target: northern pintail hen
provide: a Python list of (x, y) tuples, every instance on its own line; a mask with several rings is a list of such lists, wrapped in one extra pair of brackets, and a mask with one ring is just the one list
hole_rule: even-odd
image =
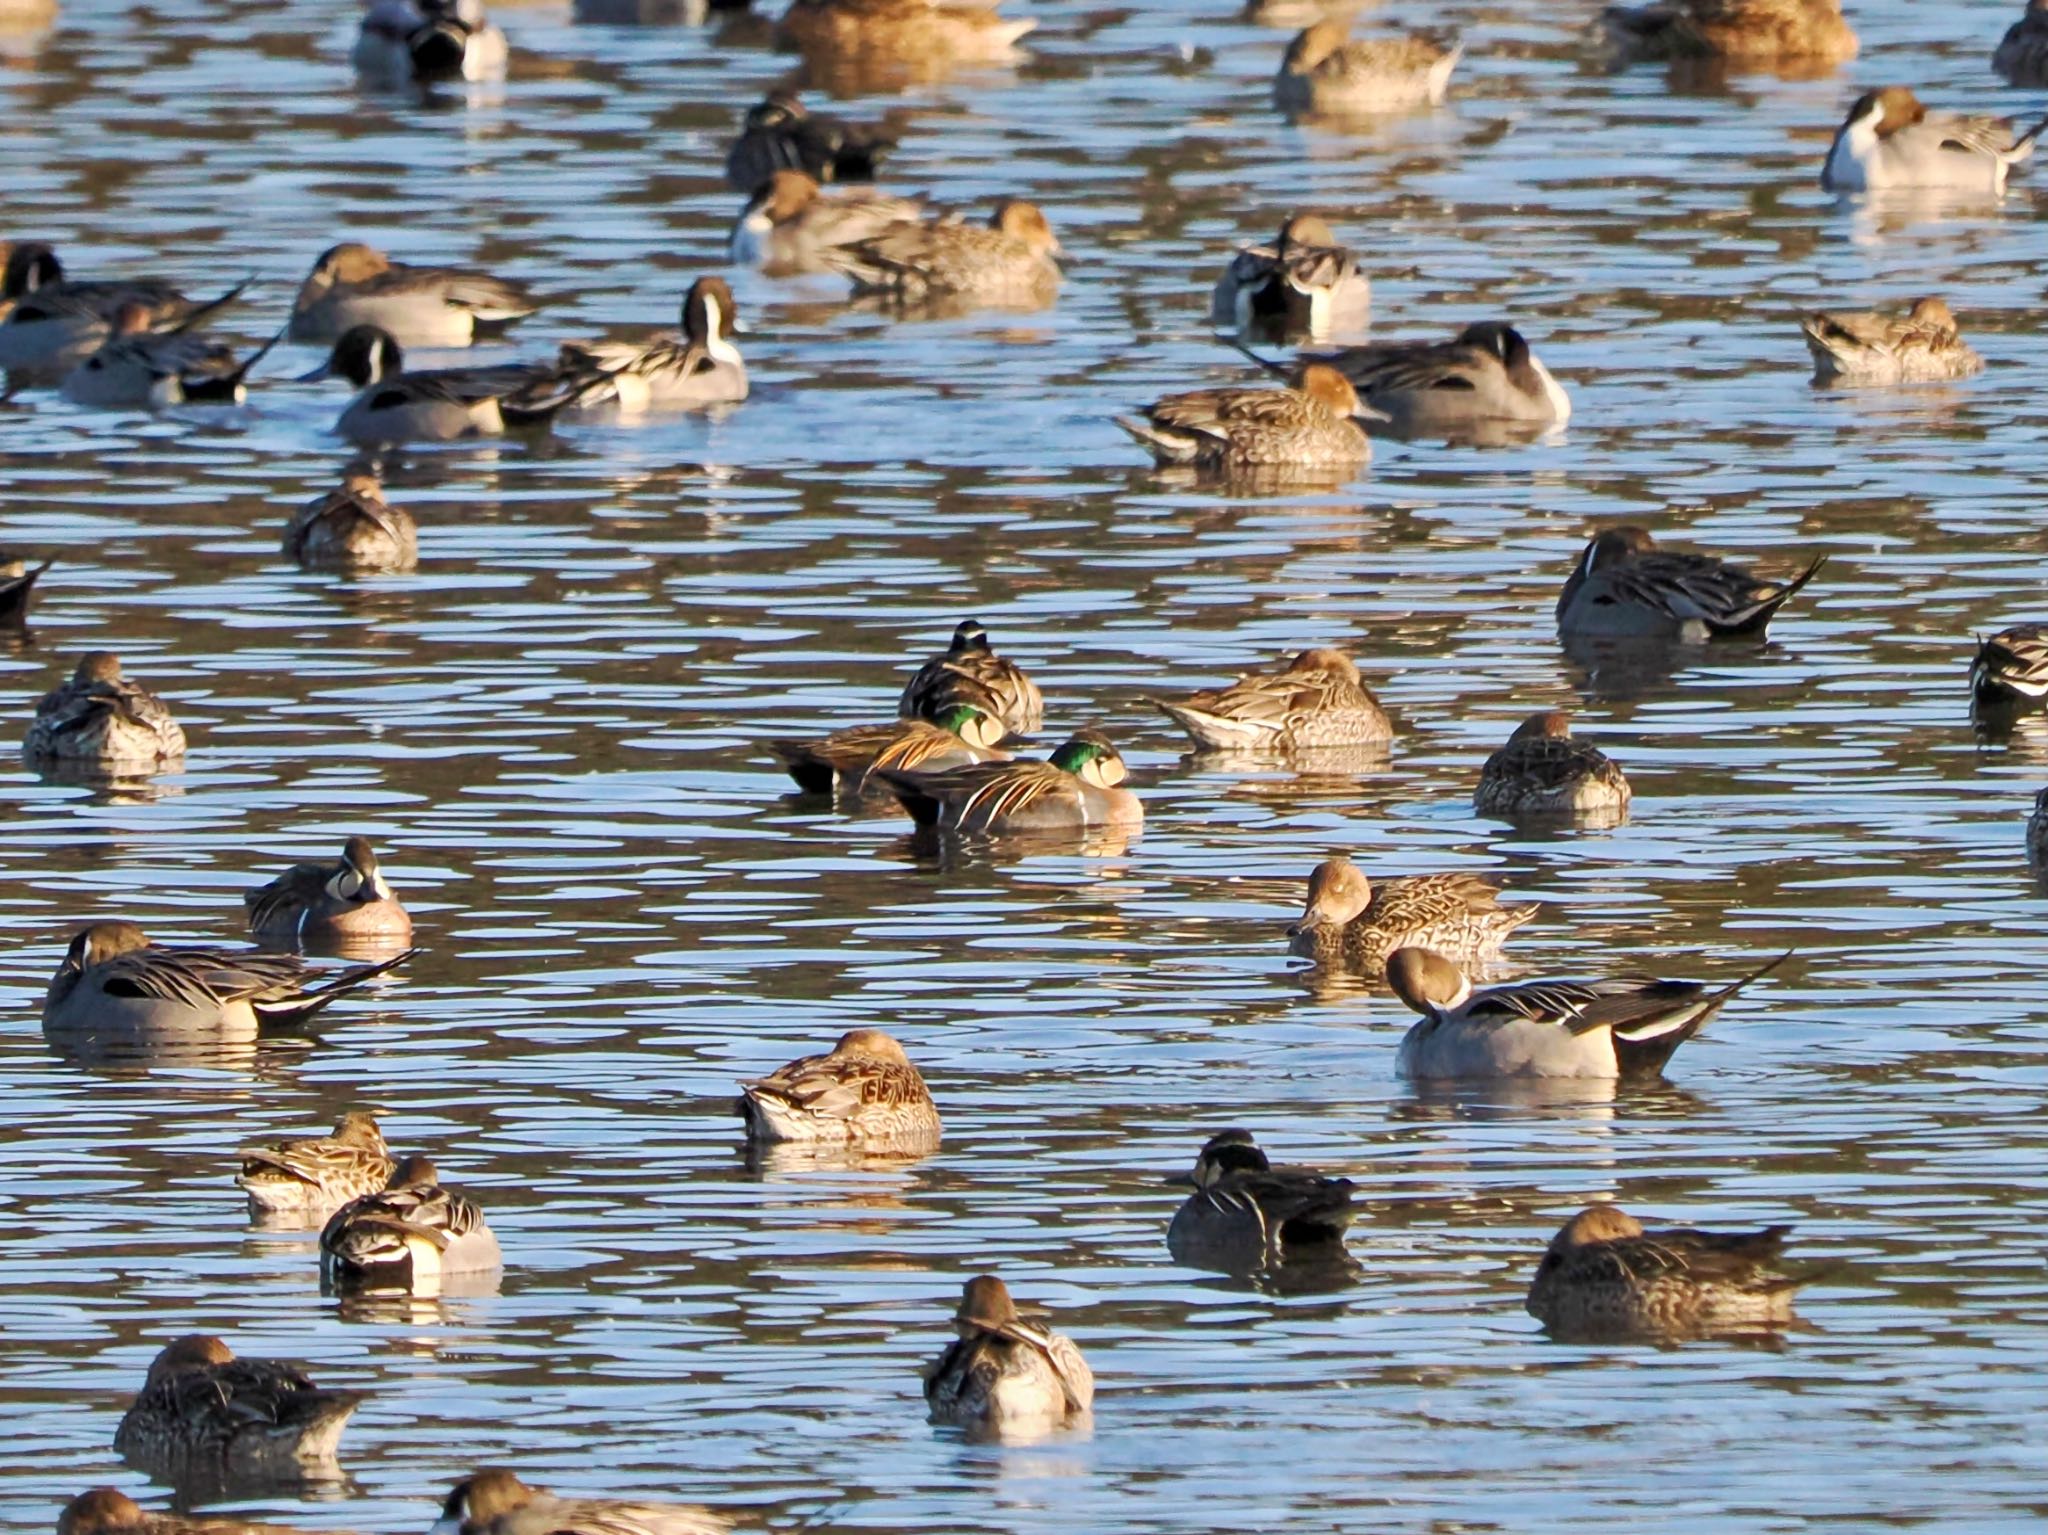
[(1572, 414), (1569, 395), (1513, 325), (1488, 320), (1467, 326), (1448, 342), (1375, 343), (1312, 357), (1343, 372), (1366, 405), (1385, 416), (1393, 433), (1404, 436), (1445, 434), (1488, 436), (1503, 428), (1539, 429), (1565, 424)]
[(1353, 1200), (1357, 1186), (1348, 1178), (1330, 1177), (1313, 1168), (1273, 1165), (1248, 1131), (1234, 1128), (1212, 1135), (1201, 1150), (1191, 1176), (1196, 1191), (1177, 1209), (1167, 1232), (1168, 1249), (1178, 1261), (1204, 1267), (1219, 1262), (1230, 1268), (1271, 1268), (1293, 1259), (1326, 1255), (1341, 1248), (1345, 1232), (1357, 1213)]
[(1444, 46), (1420, 34), (1402, 34), (1352, 41), (1348, 22), (1326, 19), (1308, 26), (1290, 43), (1274, 81), (1275, 103), (1285, 113), (1304, 116), (1349, 117), (1397, 112), (1442, 103), (1452, 73), (1462, 55), (1462, 45)]
[(1143, 806), (1136, 795), (1119, 786), (1129, 772), (1119, 752), (1104, 734), (1082, 729), (1042, 761), (1019, 759), (966, 766), (933, 773), (877, 769), (872, 775), (895, 794), (919, 825), (970, 835), (998, 836), (1075, 831), (1101, 827), (1137, 828), (1143, 824)]
[(968, 1281), (953, 1320), (957, 1337), (925, 1373), (924, 1391), (932, 1420), (972, 1428), (996, 1430), (1057, 1423), (1090, 1410), (1094, 1393), (1093, 1375), (1078, 1347), (1068, 1338), (1022, 1318), (1005, 1283), (994, 1275), (984, 1275)]
[(846, 1032), (829, 1053), (798, 1058), (759, 1080), (743, 1083), (736, 1110), (744, 1120), (748, 1139), (756, 1144), (788, 1143), (865, 1146), (907, 1151), (935, 1149), (941, 1138), (941, 1122), (923, 1078), (894, 1037), (878, 1030), (862, 1028)]
[(413, 922), (384, 876), (375, 851), (366, 837), (347, 837), (339, 859), (297, 863), (261, 887), (244, 893), (249, 929), (257, 939), (287, 943), (319, 943), (371, 939), (398, 944), (411, 941)]
[(0, 625), (18, 627), (25, 623), (33, 590), (40, 577), (51, 568), (53, 562), (47, 560), (31, 568), (26, 559), (10, 551), (0, 550)]
[(659, 333), (641, 340), (600, 340), (563, 344), (554, 369), (510, 398), (509, 404), (523, 416), (610, 408), (624, 415), (641, 415), (651, 410), (703, 408), (742, 401), (749, 393), (748, 375), (734, 336), (740, 325), (732, 290), (722, 277), (700, 277), (694, 281), (682, 299), (680, 333)]
[(296, 956), (155, 945), (137, 925), (122, 920), (92, 924), (75, 934), (46, 994), (42, 1016), (45, 1029), (123, 1038), (176, 1033), (217, 1033), (252, 1039), (260, 1027), (302, 1024), (328, 1005), (410, 958), (409, 952), (321, 977)]
[(1992, 68), (2011, 85), (2037, 87), (2048, 85), (2048, 0), (2029, 0), (2021, 18), (2007, 30), (1993, 55)]
[(773, 276), (832, 270), (826, 254), (831, 250), (870, 239), (903, 224), (914, 224), (927, 213), (922, 201), (861, 186), (827, 190), (806, 171), (777, 170), (753, 192), (734, 225), (728, 241), (730, 259), (737, 264), (757, 265)]
[(1657, 639), (1696, 643), (1733, 638), (1762, 638), (1777, 611), (1812, 579), (1825, 562), (1825, 555), (1815, 557), (1790, 581), (1766, 581), (1744, 567), (1710, 556), (1659, 548), (1650, 534), (1637, 526), (1605, 529), (1586, 544), (1555, 605), (1560, 636), (1599, 639)]
[(1984, 711), (2009, 712), (2037, 707), (2048, 697), (2048, 624), (2022, 622), (1978, 640), (1969, 675), (1973, 706)]
[(1510, 816), (1618, 816), (1627, 810), (1632, 791), (1620, 767), (1590, 742), (1572, 738), (1569, 715), (1553, 710), (1533, 714), (1516, 727), (1505, 744), (1489, 756), (1483, 766), (1474, 801), (1478, 813)]
[(729, 150), (726, 162), (728, 184), (750, 197), (779, 171), (797, 171), (816, 182), (872, 181), (879, 161), (897, 145), (895, 140), (870, 127), (810, 113), (794, 93), (776, 89), (746, 113), (741, 134)]
[(1981, 372), (1985, 360), (1963, 340), (1951, 309), (1940, 297), (1922, 297), (1902, 316), (1871, 312), (1815, 312), (1803, 318), (1802, 329), (1814, 363), (1814, 382), (1877, 385), (1953, 380)]
[(1823, 189), (1846, 192), (1917, 188), (2002, 195), (2010, 170), (2033, 155), (2036, 140), (2048, 119), (2017, 134), (2007, 119), (1928, 111), (1909, 87), (1892, 86), (1864, 93), (1852, 104), (1830, 147), (1820, 178)]
[(480, 0), (370, 0), (352, 55), (353, 66), (366, 81), (384, 86), (501, 79), (506, 73), (510, 50), (503, 32), (487, 18)]
[(874, 768), (930, 772), (983, 762), (1010, 760), (1008, 754), (996, 748), (1009, 732), (1000, 719), (971, 703), (957, 703), (942, 709), (937, 720), (909, 719), (851, 727), (814, 740), (780, 739), (762, 743), (781, 760), (800, 790), (823, 795), (839, 788), (859, 792)]
[(407, 347), (464, 347), (481, 335), (493, 335), (536, 312), (541, 303), (525, 284), (467, 269), (400, 263), (362, 242), (344, 242), (321, 254), (295, 297), (287, 335), (295, 342), (330, 345), (355, 326), (376, 326)]
[(184, 758), (186, 737), (161, 698), (125, 674), (118, 656), (100, 650), (82, 656), (71, 678), (45, 694), (39, 701), (24, 744), (24, 755), (31, 763), (108, 773), (146, 773), (171, 769)]
[(1198, 749), (1215, 751), (1272, 752), (1381, 745), (1393, 739), (1393, 725), (1349, 657), (1334, 648), (1315, 648), (1302, 651), (1284, 665), (1270, 671), (1246, 674), (1226, 688), (1196, 693), (1176, 702), (1154, 698), (1153, 703), (1185, 729)]
[(1289, 216), (1271, 245), (1242, 247), (1232, 259), (1212, 292), (1212, 319), (1216, 325), (1242, 332), (1261, 327), (1317, 339), (1363, 327), (1370, 314), (1371, 284), (1352, 251), (1340, 245), (1329, 224), (1319, 214), (1299, 213)]
[(146, 1511), (118, 1489), (98, 1488), (73, 1498), (59, 1514), (55, 1535), (303, 1535), (293, 1528), (221, 1517), (198, 1517)]
[(361, 1392), (321, 1388), (299, 1367), (275, 1360), (237, 1358), (217, 1336), (189, 1335), (166, 1345), (152, 1362), (144, 1385), (118, 1425), (113, 1444), (118, 1453), (147, 1466), (177, 1472), (207, 1468), (233, 1471), (333, 1462), (341, 1432), (363, 1397)]
[(359, 572), (412, 570), (418, 562), (418, 528), (410, 513), (385, 501), (377, 476), (362, 470), (351, 470), (337, 488), (303, 505), (295, 512), (282, 537), (282, 552), (305, 568)]
[(240, 1169), (236, 1182), (246, 1192), (252, 1220), (292, 1220), (306, 1224), (324, 1222), (341, 1204), (386, 1187), (395, 1164), (373, 1114), (354, 1110), (342, 1116), (331, 1135), (244, 1147), (239, 1151)]
[(305, 383), (338, 376), (353, 384), (358, 391), (335, 424), (335, 432), (367, 447), (416, 441), (449, 441), (500, 435), (510, 430), (544, 425), (568, 400), (558, 392), (540, 392), (529, 406), (520, 405), (525, 391), (552, 379), (551, 365), (513, 364), (405, 372), (402, 348), (388, 333), (372, 326), (355, 326), (339, 337), (327, 362), (301, 379)]
[(727, 1518), (697, 1506), (603, 1498), (567, 1498), (524, 1483), (510, 1470), (486, 1468), (456, 1484), (444, 1501), (441, 1516), (431, 1528), (428, 1535), (724, 1535), (733, 1527)]
[(249, 285), (245, 280), (212, 301), (191, 301), (169, 282), (154, 278), (81, 280), (68, 278), (55, 250), (43, 242), (0, 242), (0, 255), (4, 255), (4, 275), (0, 275), (0, 369), (32, 381), (58, 381), (107, 342), (115, 317), (127, 305), (141, 306), (153, 331), (189, 330), (233, 303)]
[(428, 1158), (413, 1156), (397, 1164), (385, 1189), (353, 1199), (330, 1216), (319, 1238), (323, 1278), (332, 1286), (435, 1292), (443, 1275), (483, 1272), (501, 1267), (501, 1250), (479, 1207), (462, 1195), (439, 1184), (437, 1171)]
[(982, 622), (968, 618), (957, 625), (947, 651), (926, 661), (906, 684), (898, 703), (900, 717), (932, 720), (962, 702), (999, 717), (1010, 732), (1025, 736), (1041, 728), (1045, 703), (1040, 689), (1017, 663), (995, 651)]
[(851, 279), (856, 294), (873, 294), (908, 305), (950, 301), (1000, 307), (1039, 308), (1053, 303), (1059, 287), (1061, 246), (1042, 210), (1030, 203), (1009, 198), (999, 203), (986, 224), (970, 223), (952, 215), (896, 223), (875, 236), (824, 250), (822, 260)]
[(1162, 465), (1187, 465), (1213, 471), (1353, 470), (1370, 461), (1371, 444), (1358, 419), (1363, 411), (1353, 385), (1335, 368), (1312, 362), (1302, 369), (1294, 385), (1277, 389), (1232, 387), (1198, 390), (1165, 397), (1143, 408), (1142, 418), (1116, 416), (1116, 424), (1145, 447)]
[(267, 353), (275, 338), (241, 359), (227, 343), (187, 331), (155, 331), (147, 308), (139, 302), (122, 304), (111, 319), (106, 340), (62, 379), (60, 393), (73, 403), (104, 408), (161, 409), (190, 404), (242, 404), (246, 399), (245, 378)]
[(1525, 1302), (1526, 1309), (1555, 1334), (1579, 1340), (1665, 1339), (1780, 1328), (1792, 1322), (1795, 1291), (1828, 1273), (1828, 1266), (1789, 1272), (1780, 1264), (1789, 1226), (1733, 1233), (1681, 1228), (1646, 1229), (1639, 1220), (1616, 1206), (1600, 1203), (1574, 1215), (1554, 1237), (1537, 1268)]
[(1015, 44), (1039, 24), (1035, 18), (1008, 18), (999, 13), (996, 0), (794, 0), (777, 23), (776, 43), (804, 54), (829, 60), (904, 57), (952, 63), (1005, 62), (1015, 57)]
[(1311, 873), (1303, 915), (1288, 928), (1289, 951), (1329, 966), (1358, 972), (1376, 978), (1383, 975), (1388, 954), (1407, 946), (1424, 947), (1464, 966), (1496, 960), (1508, 936), (1539, 913), (1536, 904), (1500, 905), (1498, 886), (1479, 876), (1461, 873), (1398, 877), (1374, 883), (1349, 859), (1341, 856), (1325, 860)]
[(1601, 19), (1609, 46), (1624, 58), (1662, 62), (1721, 60), (1743, 65), (1788, 65), (1830, 67), (1856, 56), (1858, 38), (1843, 18), (1839, 0), (1657, 0), (1647, 5), (1607, 7)]
[(1658, 1076), (1677, 1048), (1698, 1033), (1732, 997), (1790, 957), (1783, 954), (1717, 990), (1700, 983), (1636, 977), (1522, 983), (1475, 991), (1457, 964), (1429, 950), (1404, 946), (1387, 958), (1387, 980), (1400, 999), (1421, 1017), (1403, 1039), (1397, 1059), (1399, 1073), (1415, 1079), (1556, 1078), (1597, 1079), (1638, 1078)]

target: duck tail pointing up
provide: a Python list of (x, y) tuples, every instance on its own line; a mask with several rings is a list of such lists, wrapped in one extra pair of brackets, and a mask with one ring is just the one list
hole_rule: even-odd
[(2048, 131), (2048, 115), (2044, 117), (2022, 133), (2014, 142), (2011, 150), (2031, 152), (2035, 141), (2044, 131)]
[(1796, 950), (1788, 950), (1766, 962), (1754, 970), (1740, 977), (1706, 999), (1712, 1008), (1717, 1010), (1723, 1004), (1752, 983), (1781, 966), (1795, 954)]

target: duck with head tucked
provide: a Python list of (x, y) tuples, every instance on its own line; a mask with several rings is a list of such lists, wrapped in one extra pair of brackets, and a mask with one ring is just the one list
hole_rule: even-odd
[(2020, 623), (1978, 639), (1969, 674), (1973, 712), (1998, 717), (2037, 708), (2048, 698), (2048, 623)]
[(1091, 1410), (1094, 1378), (1079, 1348), (1070, 1339), (1022, 1318), (1004, 1281), (990, 1274), (968, 1281), (954, 1319), (956, 1338), (925, 1373), (925, 1396), (933, 1421), (995, 1431), (1055, 1425)]
[(468, 346), (479, 337), (495, 335), (537, 311), (541, 304), (525, 284), (469, 269), (399, 263), (368, 244), (345, 241), (320, 255), (295, 297), (287, 334), (293, 342), (330, 345), (356, 326), (371, 326), (389, 333), (400, 345), (427, 348)]
[(1874, 385), (1946, 381), (1975, 375), (1984, 368), (1984, 359), (1962, 339), (1953, 313), (1940, 297), (1922, 297), (1903, 316), (1876, 312), (1813, 312), (1803, 319), (1802, 328), (1814, 365), (1814, 380), (1817, 384)]
[(24, 745), (24, 755), (31, 764), (111, 774), (146, 774), (175, 768), (184, 758), (186, 736), (160, 698), (124, 673), (119, 656), (98, 650), (82, 656), (71, 678), (39, 699)]
[(55, 1535), (303, 1535), (294, 1528), (221, 1517), (199, 1517), (146, 1511), (125, 1494), (113, 1488), (98, 1488), (73, 1498), (59, 1514)]
[(297, 509), (281, 538), (282, 552), (305, 568), (358, 574), (409, 571), (417, 565), (419, 528), (407, 510), (386, 502), (377, 476), (360, 468), (346, 472), (341, 485)]
[(1703, 554), (1659, 548), (1650, 534), (1638, 526), (1604, 529), (1585, 546), (1556, 604), (1558, 630), (1566, 638), (1673, 640), (1688, 643), (1764, 636), (1777, 611), (1809, 582), (1825, 563), (1825, 555), (1815, 557), (1789, 581), (1769, 581), (1741, 566)]
[(1286, 1262), (1340, 1255), (1345, 1232), (1358, 1212), (1352, 1202), (1357, 1187), (1350, 1179), (1330, 1177), (1313, 1168), (1272, 1165), (1249, 1132), (1233, 1128), (1211, 1136), (1200, 1152), (1190, 1179), (1196, 1189), (1174, 1214), (1166, 1237), (1175, 1260), (1199, 1267), (1223, 1267), (1229, 1270), (1274, 1268)]
[(997, 748), (1008, 732), (1000, 719), (973, 704), (958, 703), (942, 708), (936, 720), (910, 719), (850, 727), (816, 740), (780, 739), (762, 743), (781, 760), (800, 790), (824, 795), (838, 789), (859, 793), (869, 787), (869, 775), (876, 768), (930, 773), (975, 763), (1009, 761), (1009, 754)]
[(334, 1289), (400, 1290), (432, 1295), (448, 1275), (485, 1273), (502, 1266), (501, 1249), (480, 1208), (464, 1196), (439, 1184), (437, 1170), (429, 1159), (413, 1155), (395, 1165), (385, 1189), (353, 1199), (330, 1216), (319, 1237), (323, 1279)]
[(258, 1471), (294, 1465), (332, 1464), (343, 1428), (362, 1399), (362, 1393), (321, 1388), (298, 1367), (274, 1360), (237, 1358), (220, 1338), (192, 1334), (166, 1345), (152, 1362), (144, 1385), (121, 1420), (114, 1439), (115, 1449), (130, 1460), (175, 1476), (189, 1470)]
[(1448, 342), (1375, 343), (1311, 356), (1347, 377), (1363, 403), (1387, 421), (1387, 432), (1398, 437), (1437, 437), (1485, 442), (1508, 441), (1567, 423), (1572, 412), (1569, 396), (1516, 328), (1498, 320), (1470, 324)]
[(999, 15), (996, 0), (793, 0), (776, 26), (776, 45), (827, 61), (909, 58), (933, 64), (1004, 63), (1016, 58), (1015, 44), (1038, 25), (1036, 18), (1013, 19)]
[(940, 1142), (941, 1122), (924, 1080), (896, 1040), (880, 1030), (862, 1028), (846, 1032), (829, 1053), (798, 1058), (761, 1079), (743, 1084), (737, 1111), (745, 1121), (748, 1140), (756, 1144), (843, 1145), (909, 1152), (934, 1150)]
[(1228, 752), (1285, 752), (1384, 745), (1393, 738), (1393, 725), (1349, 657), (1332, 647), (1304, 650), (1282, 666), (1266, 672), (1246, 674), (1226, 688), (1196, 693), (1178, 701), (1150, 700), (1185, 729), (1198, 750)]
[(2010, 86), (2048, 87), (2048, 0), (2028, 0), (2023, 14), (2005, 33), (1993, 55), (1992, 67)]
[(362, 20), (351, 61), (365, 82), (386, 88), (417, 84), (503, 79), (509, 60), (509, 49), (504, 33), (486, 17), (481, 0), (372, 0)]
[(907, 306), (934, 304), (1036, 309), (1051, 305), (1060, 286), (1062, 248), (1043, 210), (1028, 202), (1005, 198), (982, 225), (949, 215), (899, 222), (870, 237), (825, 249), (822, 260), (848, 277), (857, 295), (873, 295)]
[(1365, 117), (1438, 105), (1443, 101), (1451, 75), (1462, 55), (1462, 46), (1454, 43), (1447, 47), (1416, 32), (1352, 41), (1348, 21), (1325, 18), (1307, 27), (1290, 43), (1274, 81), (1274, 104), (1287, 115), (1336, 118)]
[(919, 825), (966, 835), (992, 836), (1065, 833), (1107, 827), (1135, 830), (1143, 825), (1143, 807), (1136, 795), (1120, 787), (1129, 772), (1117, 748), (1098, 730), (1077, 731), (1045, 761), (1014, 759), (924, 773), (877, 769), (871, 774), (895, 794)]
[(229, 344), (184, 330), (167, 332), (153, 329), (148, 307), (136, 301), (122, 304), (110, 320), (107, 339), (62, 379), (61, 396), (76, 404), (109, 409), (162, 409), (191, 404), (237, 405), (246, 401), (246, 376), (268, 352), (276, 337), (240, 360)]
[(1142, 418), (1118, 416), (1115, 423), (1164, 465), (1185, 465), (1209, 471), (1348, 471), (1363, 467), (1371, 458), (1371, 444), (1359, 420), (1369, 415), (1345, 375), (1326, 364), (1310, 363), (1301, 368), (1291, 387), (1277, 389), (1232, 387), (1197, 390), (1167, 396), (1143, 408)]
[(0, 369), (12, 375), (10, 382), (58, 381), (107, 342), (117, 314), (130, 305), (141, 309), (151, 332), (189, 331), (235, 302), (249, 285), (246, 279), (212, 301), (191, 301), (165, 280), (153, 278), (78, 280), (69, 278), (54, 249), (44, 242), (0, 242), (0, 315)]
[(795, 93), (775, 89), (746, 113), (741, 134), (728, 151), (726, 166), (728, 185), (750, 197), (780, 170), (798, 171), (817, 183), (873, 180), (880, 161), (898, 142), (878, 129), (808, 112)]
[(1859, 40), (1842, 16), (1840, 0), (1654, 0), (1649, 5), (1609, 5), (1600, 18), (1609, 48), (1621, 59), (1662, 62), (1717, 61), (1748, 67), (1790, 67), (1798, 71), (1829, 68), (1856, 56)]
[(285, 1141), (241, 1148), (237, 1183), (247, 1193), (251, 1220), (321, 1224), (343, 1203), (385, 1188), (395, 1165), (372, 1112), (352, 1111), (342, 1116), (331, 1136)]
[(941, 714), (963, 703), (998, 717), (1012, 734), (1030, 735), (1043, 724), (1044, 699), (1041, 691), (1019, 664), (995, 651), (984, 625), (978, 619), (966, 619), (957, 625), (947, 650), (923, 663), (906, 685), (899, 699), (899, 716), (935, 720)]
[(524, 1483), (510, 1470), (486, 1468), (456, 1484), (444, 1501), (441, 1514), (428, 1535), (725, 1535), (732, 1527), (728, 1519), (698, 1506), (607, 1498), (562, 1497)]
[(1242, 247), (1228, 265), (1212, 292), (1212, 321), (1219, 327), (1244, 332), (1257, 328), (1318, 339), (1364, 327), (1370, 314), (1371, 285), (1354, 252), (1340, 245), (1328, 223), (1318, 213), (1291, 214), (1271, 245)]
[(1507, 742), (1486, 759), (1475, 795), (1475, 807), (1480, 813), (1513, 817), (1557, 815), (1599, 817), (1625, 815), (1633, 793), (1621, 768), (1590, 742), (1573, 738), (1568, 714), (1553, 709), (1531, 715), (1513, 730)]
[(272, 942), (321, 944), (342, 941), (376, 940), (397, 945), (410, 942), (413, 924), (382, 872), (377, 855), (366, 837), (350, 836), (337, 860), (297, 863), (260, 888), (244, 893), (251, 936)]
[(1427, 948), (1465, 966), (1496, 960), (1509, 936), (1539, 913), (1534, 903), (1502, 907), (1497, 886), (1479, 876), (1461, 873), (1400, 877), (1373, 883), (1350, 859), (1339, 856), (1326, 860), (1311, 873), (1303, 915), (1288, 928), (1289, 952), (1376, 979), (1384, 974), (1387, 956), (1404, 945)]
[(1865, 93), (1852, 104), (1830, 147), (1820, 176), (1823, 189), (1842, 193), (1914, 189), (1999, 196), (2005, 192), (2009, 171), (2030, 158), (2048, 118), (2019, 133), (2006, 119), (1929, 111), (1909, 87), (1891, 86)]

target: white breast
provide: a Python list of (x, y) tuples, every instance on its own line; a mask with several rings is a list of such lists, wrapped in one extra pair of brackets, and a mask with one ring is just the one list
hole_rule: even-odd
[(1439, 1079), (1517, 1077), (1611, 1079), (1620, 1075), (1610, 1033), (1603, 1028), (1576, 1036), (1558, 1025), (1522, 1021), (1479, 1026), (1454, 1018), (1442, 1021), (1426, 1019), (1411, 1027), (1400, 1048), (1396, 1067), (1402, 1075), (1416, 1079)]

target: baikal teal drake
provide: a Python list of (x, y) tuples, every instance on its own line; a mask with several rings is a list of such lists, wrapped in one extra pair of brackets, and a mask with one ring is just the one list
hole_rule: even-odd
[(1009, 734), (1002, 720), (971, 703), (958, 703), (942, 708), (934, 720), (914, 718), (851, 727), (814, 740), (779, 739), (763, 743), (781, 761), (798, 787), (806, 793), (825, 794), (837, 789), (858, 792), (867, 787), (870, 773), (876, 769), (922, 772), (935, 772), (978, 763), (1011, 760), (997, 745)]
[(1385, 745), (1393, 736), (1393, 725), (1349, 657), (1332, 647), (1306, 650), (1273, 671), (1245, 674), (1227, 688), (1197, 693), (1177, 701), (1151, 700), (1185, 729), (1199, 750), (1231, 752), (1276, 752)]
[(919, 825), (970, 835), (998, 836), (1079, 831), (1094, 828), (1139, 828), (1143, 822), (1143, 807), (1136, 795), (1120, 787), (1128, 769), (1116, 748), (1100, 731), (1082, 730), (1065, 742), (1045, 762), (1019, 759), (973, 765), (935, 773), (878, 770), (874, 775), (895, 794)]
[(1340, 1256), (1344, 1234), (1357, 1213), (1352, 1200), (1357, 1188), (1350, 1179), (1330, 1177), (1313, 1168), (1272, 1165), (1247, 1130), (1233, 1129), (1214, 1134), (1202, 1148), (1190, 1178), (1196, 1190), (1175, 1213), (1166, 1236), (1175, 1260), (1197, 1267), (1237, 1271), (1275, 1268), (1287, 1261)]
[(332, 1464), (343, 1429), (363, 1397), (359, 1392), (321, 1388), (297, 1366), (272, 1360), (237, 1358), (218, 1337), (191, 1334), (164, 1347), (150, 1366), (145, 1383), (119, 1424), (114, 1441), (116, 1450), (131, 1460), (175, 1477), (190, 1470), (257, 1471), (283, 1466)]
[(1497, 959), (1508, 936), (1538, 913), (1535, 904), (1502, 907), (1497, 886), (1478, 876), (1464, 873), (1409, 876), (1373, 883), (1350, 859), (1339, 856), (1325, 861), (1311, 873), (1303, 915), (1288, 930), (1290, 952), (1375, 979), (1384, 975), (1387, 955), (1408, 945), (1428, 949), (1462, 965), (1475, 965)]
[(1020, 665), (996, 652), (984, 626), (975, 618), (959, 622), (946, 651), (924, 662), (903, 689), (898, 705), (900, 717), (933, 720), (957, 704), (965, 703), (1002, 720), (1009, 732), (1028, 736), (1043, 724), (1044, 701), (1041, 691)]
[(954, 1319), (956, 1338), (925, 1373), (924, 1395), (933, 1421), (996, 1433), (1034, 1430), (1056, 1426), (1088, 1412), (1093, 1404), (1093, 1375), (1080, 1350), (1071, 1340), (1021, 1316), (1005, 1283), (994, 1275), (984, 1275), (968, 1281)]
[(935, 1150), (941, 1138), (940, 1119), (923, 1078), (895, 1038), (879, 1030), (863, 1028), (846, 1032), (829, 1053), (799, 1058), (759, 1080), (742, 1084), (743, 1094), (736, 1107), (745, 1122), (748, 1139), (757, 1144), (847, 1145), (910, 1152)]

